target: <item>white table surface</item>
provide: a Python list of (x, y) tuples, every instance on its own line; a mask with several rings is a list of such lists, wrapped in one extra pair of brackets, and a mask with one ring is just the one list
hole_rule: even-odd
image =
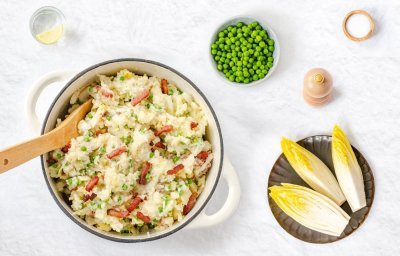
[[(241, 202), (235, 215), (223, 224), (203, 230), (184, 230), (161, 240), (138, 244), (122, 244), (101, 239), (83, 230), (62, 213), (51, 197), (44, 180), (38, 158), (0, 176), (0, 255), (238, 255), (362, 255), (393, 255), (400, 249), (400, 184), (400, 142), (399, 73), (400, 57), (400, 2), (395, 0), (377, 1), (258, 0), (238, 1), (233, 0), (163, 1), (156, 0), (136, 1), (108, 1), (104, 0), (66, 1), (24, 1), (2, 0), (0, 4), (0, 96), (0, 140), (1, 148), (31, 137), (24, 109), (26, 95), (35, 79), (48, 72), (63, 69), (80, 70), (98, 62), (121, 57), (138, 57), (156, 60), (176, 68), (197, 84), (212, 103), (221, 123), (227, 153), (236, 169), (242, 185)], [(342, 241), (326, 245), (315, 245), (302, 242), (288, 235), (277, 223), (269, 210), (266, 193), (266, 182), (270, 169), (280, 152), (279, 142), (282, 135), (297, 139), (316, 134), (329, 134), (335, 122), (341, 124), (348, 134), (352, 143), (362, 150), (374, 171), (376, 186), (375, 202), (368, 218), (359, 230)], [(281, 41), (281, 59), (277, 70), (269, 80), (253, 88), (236, 88), (222, 82), (213, 72), (207, 55), (210, 37), (216, 26), (230, 17), (243, 14), (267, 21), (274, 29)], [(29, 17), (38, 8), (50, 4), (63, 10), (68, 22), (66, 39), (57, 46), (42, 46), (33, 39), (28, 29)], [(321, 66), (330, 71), (334, 79), (335, 99), (325, 107), (316, 109), (305, 104), (301, 94), (303, 74), (311, 67)], [(341, 30), (341, 22), (347, 12), (359, 8), (369, 10), (376, 22), (376, 33), (371, 39), (362, 43), (357, 43), (347, 40)], [(214, 210), (222, 203), (227, 188), (222, 182), (209, 205)], [(59, 86), (42, 98), (39, 109), (45, 109)]]

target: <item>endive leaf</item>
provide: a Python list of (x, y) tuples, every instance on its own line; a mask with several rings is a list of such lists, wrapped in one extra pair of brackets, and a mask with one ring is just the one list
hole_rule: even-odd
[(271, 197), (282, 210), (289, 216), (302, 225), (313, 230), (326, 234), (334, 236), (340, 236), (347, 225), (350, 219), (349, 215), (345, 212), (333, 201), (327, 197), (317, 192), (305, 187), (297, 185), (285, 183), (281, 183), (282, 186), (273, 186), (269, 188)]
[(356, 157), (352, 148), (345, 134), (337, 124), (333, 129), (332, 144), (332, 156), (336, 175), (340, 186), (353, 212), (354, 212), (366, 206), (366, 198), (365, 194), (363, 177), (361, 169), (357, 161)]
[(333, 174), (329, 169), (320, 159), (310, 152), (295, 142), (290, 140), (284, 137), (281, 142), (281, 146), (284, 154), (288, 160), (290, 164), (296, 172), (309, 186), (318, 192), (328, 197), (340, 206), (342, 204), (346, 201), (345, 197), (339, 186), (339, 185)]

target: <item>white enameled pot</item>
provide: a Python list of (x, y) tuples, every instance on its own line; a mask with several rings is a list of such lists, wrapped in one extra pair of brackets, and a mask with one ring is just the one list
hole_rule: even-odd
[[(79, 226), (88, 231), (103, 238), (120, 242), (139, 242), (153, 240), (165, 237), (183, 228), (198, 228), (209, 227), (221, 223), (232, 215), (236, 209), (240, 199), (240, 185), (236, 174), (231, 164), (224, 153), (221, 131), (217, 118), (210, 104), (202, 92), (187, 78), (175, 70), (163, 64), (148, 60), (128, 58), (108, 61), (97, 64), (86, 69), (79, 73), (62, 71), (50, 73), (44, 76), (36, 82), (28, 96), (26, 109), (29, 122), (34, 129), (40, 130), (40, 122), (35, 110), (38, 99), (44, 88), (55, 82), (69, 80), (61, 91), (55, 98), (49, 109), (41, 127), (41, 134), (49, 132), (55, 127), (56, 119), (65, 115), (70, 99), (74, 92), (86, 86), (100, 74), (111, 75), (122, 69), (127, 69), (136, 73), (164, 78), (178, 86), (181, 90), (193, 95), (194, 99), (202, 108), (209, 121), (209, 125), (206, 135), (213, 147), (214, 159), (207, 177), (205, 188), (199, 197), (193, 209), (182, 221), (163, 231), (154, 231), (148, 234), (137, 236), (122, 235), (114, 232), (106, 232), (89, 225), (85, 221), (74, 215), (72, 210), (61, 194), (57, 192), (54, 181), (50, 176), (45, 164), (47, 156), (43, 155), (41, 159), (42, 168), (46, 182), (53, 198), (64, 213)], [(205, 214), (205, 208), (217, 186), (220, 176), (227, 181), (229, 191), (226, 200), (218, 212), (211, 215)]]

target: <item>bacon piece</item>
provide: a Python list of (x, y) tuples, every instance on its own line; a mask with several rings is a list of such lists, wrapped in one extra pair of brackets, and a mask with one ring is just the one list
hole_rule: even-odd
[(202, 152), (198, 153), (196, 157), (202, 160), (206, 160), (208, 158), (208, 154), (209, 155), (207, 151), (200, 151)]
[(137, 212), (137, 215), (135, 215), (145, 223), (148, 223), (152, 220), (147, 216), (145, 215), (141, 212)]
[(191, 122), (190, 127), (192, 128), (190, 129), (195, 129), (198, 125), (199, 124), (195, 122)]
[(157, 147), (163, 149), (167, 148), (166, 147), (163, 143), (159, 142), (158, 142), (154, 145)]
[(99, 180), (99, 177), (98, 176), (94, 176), (88, 183), (85, 188), (86, 190), (86, 191), (90, 192), (97, 184)]
[(50, 166), (58, 162), (57, 161), (57, 160), (51, 157), (50, 158), (46, 160), (47, 164)]
[(161, 90), (163, 94), (168, 94), (167, 80), (166, 79), (162, 79), (161, 82)]
[(93, 193), (91, 194), (86, 194), (83, 199), (84, 203), (85, 202), (89, 200), (94, 200), (92, 199), (96, 198), (97, 194)]
[(150, 164), (152, 163), (146, 162), (143, 166), (142, 168), (141, 175), (139, 182), (139, 184), (144, 185), (148, 184), (147, 183), (146, 176), (150, 169), (152, 165)]
[(162, 133), (169, 132), (173, 130), (173, 126), (171, 125), (166, 125), (164, 126), (160, 129), (155, 131), (154, 134), (156, 136), (158, 136), (162, 134)]
[(94, 88), (98, 91), (102, 88), (101, 87), (100, 85), (96, 85)]
[(108, 131), (104, 128), (101, 129), (96, 131), (95, 134), (96, 136), (100, 136), (98, 135), (103, 134), (107, 132)]
[(71, 145), (72, 144), (68, 143), (60, 150), (64, 153), (67, 153), (71, 147)]
[(146, 89), (140, 93), (137, 97), (132, 99), (131, 102), (132, 106), (135, 106), (145, 99), (150, 95), (150, 93), (148, 89)]
[(108, 98), (112, 98), (113, 96), (113, 94), (107, 91), (102, 91), (102, 93), (101, 93), (104, 97)]
[(142, 199), (140, 197), (136, 196), (131, 202), (127, 208), (128, 211), (131, 212), (141, 203)]
[(111, 159), (125, 152), (126, 151), (126, 147), (125, 146), (121, 146), (123, 147), (120, 147), (114, 150), (110, 153), (106, 155), (107, 157), (107, 158)]
[(109, 209), (108, 211), (107, 209), (107, 214), (114, 217), (120, 218), (124, 218), (129, 216), (129, 212), (127, 211), (122, 211), (114, 209)]
[(184, 165), (182, 164), (180, 164), (176, 166), (172, 169), (167, 171), (167, 174), (170, 175), (176, 174), (178, 172), (183, 169), (184, 169)]
[(197, 199), (197, 193), (193, 192), (191, 196), (189, 198), (188, 202), (184, 207), (183, 211), (183, 215), (186, 215), (191, 211), (195, 204)]

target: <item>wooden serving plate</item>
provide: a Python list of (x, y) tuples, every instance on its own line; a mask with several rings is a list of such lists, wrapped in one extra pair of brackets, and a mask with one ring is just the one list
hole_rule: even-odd
[[(362, 170), (364, 182), (367, 206), (353, 213), (347, 201), (340, 207), (351, 217), (349, 223), (340, 237), (330, 236), (310, 229), (303, 226), (284, 213), (271, 198), (268, 190), (268, 199), (271, 210), (275, 218), (283, 229), (293, 236), (303, 241), (311, 243), (331, 243), (342, 239), (350, 235), (361, 226), (367, 217), (373, 203), (375, 190), (374, 179), (372, 171), (366, 160), (363, 156), (357, 149), (353, 147), (354, 152)], [(272, 168), (268, 181), (268, 188), (274, 185), (279, 185), (282, 183), (291, 183), (304, 186), (310, 188), (298, 175), (290, 165), (286, 158), (282, 153), (277, 160)], [(331, 146), (332, 140), (332, 136), (322, 135), (318, 135), (305, 138), (305, 139), (296, 142), (320, 158), (329, 168), (335, 175), (333, 166)]]

